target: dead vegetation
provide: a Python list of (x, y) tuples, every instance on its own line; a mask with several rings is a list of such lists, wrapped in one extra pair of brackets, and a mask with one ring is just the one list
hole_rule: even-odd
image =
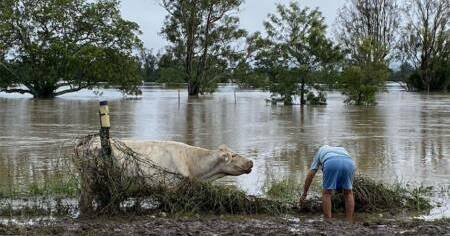
[[(391, 211), (391, 210), (398, 211), (406, 210), (413, 211), (419, 211), (426, 210), (431, 208), (430, 202), (425, 196), (430, 193), (431, 188), (427, 187), (420, 187), (409, 189), (400, 184), (388, 185), (377, 182), (369, 178), (361, 176), (357, 176), (354, 180), (354, 187), (355, 207), (358, 212), (368, 212)], [(338, 192), (334, 197), (335, 208), (344, 208), (343, 194)]]
[[(422, 211), (431, 209), (430, 199), (426, 197), (431, 193), (432, 187), (424, 187), (408, 188), (400, 184), (396, 184), (390, 185), (377, 182), (367, 177), (358, 174), (354, 179), (353, 188), (355, 203), (355, 212), (362, 212), (370, 213), (383, 212), (387, 212), (398, 213), (408, 211)], [(302, 184), (296, 182), (291, 180), (284, 180), (273, 184), (268, 189), (266, 193), (269, 199), (281, 201), (294, 206), (299, 198), (302, 191)], [(306, 202), (296, 210), (302, 212), (321, 212), (321, 199), (319, 195), (314, 196), (310, 196)], [(342, 191), (338, 191), (333, 195), (332, 202), (334, 211), (343, 211), (345, 208), (344, 197)]]

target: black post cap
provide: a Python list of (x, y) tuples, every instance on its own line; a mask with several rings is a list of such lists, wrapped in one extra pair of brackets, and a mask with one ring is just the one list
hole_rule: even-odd
[(106, 101), (100, 101), (100, 106), (108, 105), (108, 102)]

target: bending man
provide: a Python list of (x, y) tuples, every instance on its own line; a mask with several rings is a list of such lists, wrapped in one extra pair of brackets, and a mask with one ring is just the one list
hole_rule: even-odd
[(343, 189), (344, 193), (345, 201), (346, 216), (349, 221), (352, 221), (354, 209), (354, 200), (352, 188), (353, 177), (356, 168), (354, 162), (348, 153), (344, 148), (325, 145), (320, 148), (315, 155), (309, 172), (305, 180), (304, 191), (300, 199), (300, 203), (304, 202), (307, 196), (308, 191), (312, 181), (320, 165), (322, 167), (323, 175), (323, 186), (322, 205), (324, 216), (327, 218), (331, 218), (331, 211), (332, 207), (331, 202), (331, 198), (333, 191), (339, 190)]

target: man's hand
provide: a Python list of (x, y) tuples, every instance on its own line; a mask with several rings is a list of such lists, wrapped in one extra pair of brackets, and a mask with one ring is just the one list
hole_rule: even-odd
[(302, 194), (302, 195), (299, 200), (299, 204), (298, 202), (299, 206), (301, 206), (305, 203), (307, 195), (306, 194)]
[(299, 206), (302, 206), (305, 202), (309, 188), (316, 173), (316, 170), (310, 170), (307, 175), (305, 181), (303, 193), (299, 200)]

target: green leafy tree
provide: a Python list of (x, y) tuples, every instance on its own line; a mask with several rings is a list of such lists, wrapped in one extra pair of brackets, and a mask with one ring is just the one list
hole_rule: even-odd
[(260, 32), (256, 32), (256, 33), (250, 36), (248, 40), (248, 45), (249, 57), (250, 63), (254, 64), (254, 70), (260, 73), (264, 74), (268, 77), (270, 82), (277, 80), (277, 77), (287, 70), (286, 63), (284, 63), (283, 58), (278, 55), (280, 47), (271, 43), (270, 41), (262, 37)]
[(385, 66), (380, 64), (370, 64), (365, 67), (353, 65), (346, 68), (342, 75), (342, 82), (343, 94), (347, 96), (345, 102), (349, 104), (362, 105), (372, 105), (376, 103), (376, 94), (379, 90), (379, 86), (383, 84), (379, 78), (381, 76), (387, 77), (387, 71)]
[(138, 59), (133, 54), (133, 49), (141, 47), (141, 42), (138, 37), (138, 24), (122, 19), (119, 10), (119, 2), (115, 0), (103, 0), (94, 2), (85, 0), (48, 0), (44, 1), (32, 0), (1, 0), (0, 8), (0, 91), (11, 93), (15, 92), (32, 94), (35, 98), (50, 98), (67, 93), (103, 85), (117, 86), (125, 92), (131, 92), (138, 91), (137, 87), (141, 82)]
[(345, 66), (339, 82), (343, 90), (343, 94), (347, 96), (346, 103), (358, 105), (372, 105), (376, 103), (376, 93), (383, 87), (385, 82), (388, 77), (388, 66), (382, 61), (371, 61), (370, 58), (373, 58), (373, 54), (379, 52), (378, 48), (374, 47), (374, 43), (369, 40), (364, 40), (358, 47), (357, 53), (358, 57), (356, 61)]
[(235, 69), (233, 70), (232, 75), (232, 81), (236, 83), (242, 88), (250, 88), (267, 89), (268, 86), (270, 81), (269, 80), (268, 76), (263, 73), (261, 73), (253, 68), (246, 60), (241, 60), (243, 61), (239, 62)]
[(185, 79), (188, 84), (188, 92), (190, 96), (196, 96), (208, 92), (213, 92), (216, 86), (217, 82), (223, 80), (229, 76), (231, 70), (230, 66), (234, 64), (240, 57), (241, 52), (235, 49), (234, 45), (238, 40), (243, 39), (246, 35), (246, 31), (238, 28), (239, 19), (235, 16), (243, 0), (162, 0), (162, 4), (169, 14), (166, 17), (165, 23), (162, 29), (162, 33), (171, 44), (167, 49), (174, 57), (177, 61), (176, 65), (182, 65)]
[(339, 10), (337, 21), (337, 38), (341, 45), (346, 55), (346, 59), (343, 68), (343, 73), (340, 80), (343, 89), (343, 93), (347, 96), (346, 102), (361, 105), (368, 105), (376, 103), (376, 92), (383, 88), (388, 74), (388, 65), (390, 60), (393, 56), (393, 48), (396, 43), (396, 32), (399, 26), (400, 9), (396, 1), (376, 0), (349, 0), (345, 6)]
[(165, 83), (171, 87), (181, 87), (181, 84), (187, 83), (185, 75), (183, 71), (183, 65), (176, 60), (174, 57), (171, 53), (166, 53), (161, 56), (158, 66), (159, 68), (160, 74), (159, 78), (157, 82), (161, 83)]
[(142, 63), (141, 67), (141, 71), (144, 81), (149, 82), (155, 82), (159, 80), (160, 74), (160, 70), (158, 66), (158, 59), (159, 61), (158, 55), (154, 55), (152, 51), (150, 50), (142, 50), (141, 53), (141, 63)]
[(301, 106), (306, 104), (306, 95), (313, 87), (320, 88), (312, 75), (318, 71), (335, 69), (340, 57), (340, 51), (326, 36), (326, 26), (323, 18), (321, 14), (317, 9), (301, 8), (298, 2), (293, 1), (288, 6), (277, 4), (277, 14), (269, 14), (268, 18), (264, 23), (266, 36), (256, 40), (260, 46), (255, 58), (259, 69), (267, 72), (273, 83), (270, 89), (271, 92), (282, 96), (285, 104), (292, 104), (292, 97), (299, 94)]
[(263, 47), (259, 43), (264, 43), (261, 39), (259, 31), (254, 34), (250, 35), (247, 39), (246, 48), (244, 48), (245, 54), (242, 54), (242, 57), (238, 60), (237, 64), (232, 71), (231, 80), (236, 83), (241, 87), (248, 88), (256, 88), (260, 89), (267, 90), (270, 84), (270, 79), (268, 75), (273, 71), (268, 68), (264, 68), (264, 66), (260, 64), (258, 66), (254, 66), (262, 61), (258, 60), (255, 60), (255, 53)]

